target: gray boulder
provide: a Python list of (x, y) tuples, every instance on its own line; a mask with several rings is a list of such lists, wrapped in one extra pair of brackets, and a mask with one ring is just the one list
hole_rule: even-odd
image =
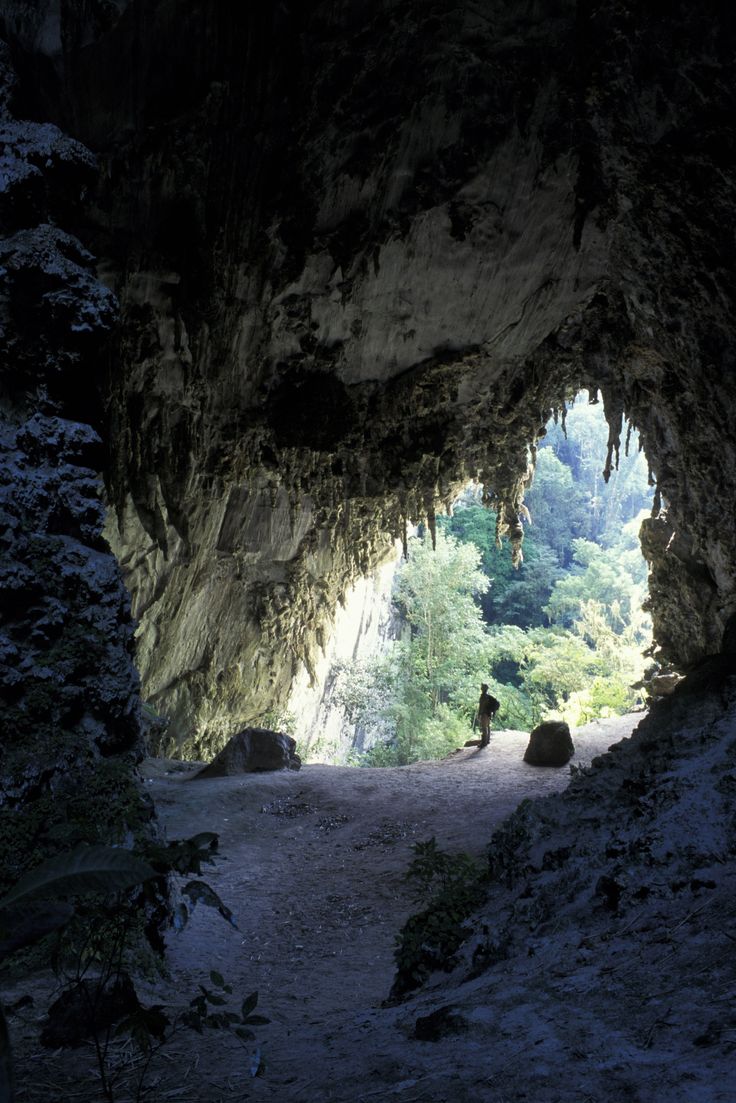
[(654, 675), (645, 686), (652, 696), (667, 696), (673, 693), (677, 686), (683, 679), (682, 675), (673, 673)]
[(285, 769), (298, 770), (302, 762), (296, 753), (296, 741), (286, 734), (259, 728), (247, 728), (232, 737), (212, 762), (197, 773), (194, 779), (228, 776), (243, 773), (281, 770)]
[(524, 754), (524, 761), (533, 765), (558, 767), (567, 764), (574, 754), (575, 750), (567, 722), (547, 721), (537, 726), (531, 733), (529, 743)]

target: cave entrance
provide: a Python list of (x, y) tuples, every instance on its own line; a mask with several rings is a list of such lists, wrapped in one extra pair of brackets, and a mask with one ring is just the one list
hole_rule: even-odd
[[(651, 512), (653, 492), (648, 465), (634, 429), (624, 423), (625, 448), (607, 482), (603, 476), (608, 452), (608, 427), (597, 394), (580, 393), (564, 414), (551, 419), (537, 448), (534, 480), (525, 496), (523, 563), (514, 569), (507, 540), (496, 546), (496, 514), (482, 505), (479, 484), (467, 485), (450, 514), (437, 519), (436, 546), (421, 525), (410, 539), (408, 560), (398, 557), (348, 601), (341, 620), (307, 750), (307, 758), (381, 765), (400, 765), (417, 759), (442, 757), (469, 739), (481, 681), (501, 703), (495, 728), (528, 731), (543, 719), (564, 719), (572, 728), (642, 706), (640, 684), (652, 635), (651, 621), (642, 607), (647, 595), (647, 568), (639, 541), (640, 522)], [(340, 632), (350, 645), (341, 651)]]

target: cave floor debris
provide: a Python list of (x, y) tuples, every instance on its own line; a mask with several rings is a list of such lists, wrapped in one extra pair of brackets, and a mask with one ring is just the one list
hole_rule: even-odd
[[(528, 736), (523, 733), (496, 733), (488, 750), (463, 749), (443, 761), (392, 769), (360, 769), (308, 764), (302, 771), (248, 775), (188, 783), (197, 766), (147, 759), (143, 773), (169, 839), (211, 830), (220, 833), (220, 855), (202, 874), (236, 915), (237, 931), (210, 909), (196, 910), (184, 932), (168, 938), (170, 979), (140, 994), (149, 1001), (184, 1006), (216, 969), (241, 997), (258, 990), (258, 1011), (272, 1022), (256, 1028), (256, 1041), (243, 1043), (221, 1033), (179, 1035), (153, 1063), (147, 1081), (150, 1100), (264, 1100), (285, 1103), (402, 1101), (408, 1103), (534, 1101), (601, 1099), (585, 1071), (612, 1055), (592, 1052), (583, 1037), (575, 1059), (555, 1048), (554, 998), (574, 1000), (583, 1018), (606, 993), (586, 991), (585, 969), (555, 980), (554, 962), (539, 963), (547, 975), (535, 1007), (519, 1007), (519, 1036), (498, 1040), (503, 1050), (490, 1059), (495, 1039), (491, 1007), (477, 1003), (462, 1028), (428, 1042), (413, 1036), (416, 1020), (449, 996), (439, 991), (394, 1007), (382, 1007), (392, 983), (394, 935), (417, 906), (404, 877), (414, 843), (435, 836), (439, 847), (481, 856), (495, 827), (523, 798), (545, 795), (565, 787), (570, 771), (528, 766), (521, 761)], [(55, 1103), (55, 1099), (95, 1099), (92, 1053), (39, 1055), (30, 1044), (32, 1015), (10, 1023), (19, 1044), (19, 1103)], [(574, 732), (577, 762), (586, 763), (633, 730), (639, 714), (589, 725)], [(636, 992), (636, 962), (630, 962), (632, 1002), (645, 1009), (650, 1039), (666, 1034), (671, 985), (663, 972), (661, 994)], [(610, 1100), (635, 1099), (624, 1046), (618, 1073), (612, 1073)], [(525, 1079), (530, 1059), (537, 1069), (533, 1087)], [(85, 1060), (91, 1072), (86, 1085), (79, 1079)], [(566, 1092), (557, 1095), (561, 1075), (567, 1077)], [(554, 995), (554, 984), (573, 988)]]

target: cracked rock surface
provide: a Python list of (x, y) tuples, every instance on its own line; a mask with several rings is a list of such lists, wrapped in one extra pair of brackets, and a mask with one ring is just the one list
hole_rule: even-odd
[(113, 294), (95, 278), (91, 255), (74, 236), (60, 228), (57, 220), (70, 217), (91, 179), (94, 159), (89, 151), (50, 125), (16, 120), (10, 110), (14, 79), (7, 50), (0, 48), (0, 223), (6, 235), (0, 243), (0, 713), (3, 722), (0, 756), (0, 846), (3, 890), (44, 857), (83, 843), (104, 842), (130, 845), (135, 834), (147, 831), (152, 809), (135, 780), (134, 766), (140, 759), (140, 682), (133, 661), (133, 627), (129, 598), (117, 563), (102, 536), (104, 517), (100, 471), (105, 451), (99, 434), (101, 406), (95, 387), (115, 307)]
[(212, 753), (240, 725), (255, 722), (282, 701), (296, 675), (314, 669), (338, 600), (354, 579), (376, 567), (408, 518), (429, 520), (469, 478), (480, 477), (501, 511), (501, 528), (517, 545), (522, 533), (520, 506), (532, 446), (553, 409), (583, 386), (602, 392), (611, 431), (611, 463), (615, 462), (624, 410), (639, 430), (667, 516), (645, 539), (655, 581), (654, 616), (661, 659), (685, 670), (716, 649), (734, 601), (733, 544), (723, 520), (734, 510), (733, 373), (733, 242), (724, 231), (733, 213), (733, 23), (688, 6), (661, 13), (630, 10), (616, 3), (533, 5), (395, 1), (277, 6), (268, 14), (162, 1), (100, 7), (72, 19), (67, 3), (57, 39), (49, 3), (33, 21), (23, 5), (6, 0), (7, 22), (22, 71), (39, 73), (35, 111), (96, 151), (103, 171), (89, 206), (88, 236), (121, 303), (117, 359), (106, 390), (110, 452), (108, 483), (117, 513), (116, 545), (141, 623), (140, 663), (146, 695), (171, 720), (169, 742), (192, 753)]
[[(108, 528), (140, 622), (139, 660), (146, 696), (171, 719), (166, 750), (209, 757), (232, 733), (281, 705), (296, 677), (315, 668), (337, 604), (351, 582), (380, 565), (410, 520), (433, 519), (470, 477), (480, 479), (517, 554), (533, 446), (552, 412), (582, 387), (602, 394), (615, 464), (624, 411), (639, 431), (658, 487), (654, 515), (643, 528), (659, 657), (688, 676), (630, 740), (575, 779), (565, 794), (520, 807), (493, 836), (490, 894), (452, 968), (396, 1008), (361, 1005), (326, 1033), (324, 1017), (300, 1024), (297, 1060), (262, 1090), (264, 1097), (352, 1099), (407, 1090), (422, 1099), (616, 1100), (727, 1103), (733, 1048), (733, 782), (736, 460), (733, 272), (735, 25), (727, 5), (529, 4), (443, 0), (212, 6), (199, 0), (2, 1), (6, 49), (0, 58), (0, 277), (3, 708), (15, 725), (3, 742), (4, 850), (23, 863), (68, 842), (65, 823), (95, 834), (115, 792), (119, 839), (148, 813), (131, 778), (139, 731), (130, 613), (117, 569), (102, 540), (94, 471), (103, 469), (112, 510)], [(358, 875), (374, 860), (379, 901), (359, 910), (357, 888), (332, 883), (322, 911), (344, 931), (347, 961), (358, 929), (377, 925), (398, 870), (380, 863), (416, 821), (392, 795), (391, 812), (360, 829)], [(292, 806), (320, 807), (312, 838), (336, 847), (355, 813), (305, 793)], [(459, 782), (444, 794), (455, 841), (477, 832), (469, 796)], [(263, 816), (266, 869), (276, 825), (300, 816)], [(338, 976), (343, 1001), (344, 969), (309, 961), (315, 975)], [(230, 835), (228, 803), (219, 804), (225, 845), (247, 845)], [(17, 799), (30, 810), (21, 836), (10, 812)], [(463, 760), (421, 771), (446, 782)], [(288, 953), (304, 953), (287, 913)], [(435, 822), (441, 811), (431, 785), (424, 795)], [(317, 1043), (326, 1040), (328, 1061), (313, 1068)], [(258, 790), (258, 808), (288, 794)], [(304, 837), (293, 852), (304, 866)]]

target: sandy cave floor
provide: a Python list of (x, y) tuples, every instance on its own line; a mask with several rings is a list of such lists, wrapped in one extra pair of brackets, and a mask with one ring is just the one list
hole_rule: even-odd
[[(298, 771), (190, 781), (195, 765), (163, 760), (145, 760), (143, 775), (169, 839), (187, 837), (204, 830), (220, 834), (219, 858), (202, 874), (236, 915), (237, 931), (211, 909), (198, 906), (183, 933), (168, 936), (170, 980), (141, 996), (172, 1008), (186, 1004), (214, 968), (232, 985), (237, 1000), (257, 989), (260, 1012), (272, 1022), (256, 1028), (257, 1041), (243, 1044), (219, 1032), (179, 1034), (154, 1061), (147, 1075), (148, 1100), (216, 1101), (246, 1099), (301, 1103), (314, 1100), (352, 1101), (395, 1099), (407, 1103), (440, 1097), (422, 1093), (422, 1078), (433, 1044), (410, 1041), (396, 1029), (396, 1012), (381, 1009), (393, 981), (393, 945), (397, 931), (417, 907), (404, 879), (413, 843), (435, 836), (439, 847), (481, 857), (495, 827), (523, 798), (546, 795), (567, 785), (569, 770), (531, 767), (521, 761), (528, 734), (495, 732), (488, 750), (463, 749), (443, 761), (377, 770), (309, 764)], [(36, 1016), (27, 1010), (12, 1019), (20, 1103), (101, 1098), (95, 1083), (92, 1051), (38, 1051)], [(641, 717), (634, 715), (592, 723), (574, 732), (577, 762), (586, 763), (632, 731)], [(112, 1047), (124, 1066), (136, 1060), (121, 1042)], [(457, 1069), (464, 1065), (463, 1048), (475, 1043), (469, 1038), (457, 1041)], [(466, 1098), (448, 1085), (447, 1100)], [(523, 1044), (518, 1055), (520, 1077), (526, 1060)], [(259, 1053), (263, 1074), (251, 1076)], [(121, 1086), (115, 1100), (132, 1098)], [(477, 1098), (497, 1099), (483, 1091)]]

